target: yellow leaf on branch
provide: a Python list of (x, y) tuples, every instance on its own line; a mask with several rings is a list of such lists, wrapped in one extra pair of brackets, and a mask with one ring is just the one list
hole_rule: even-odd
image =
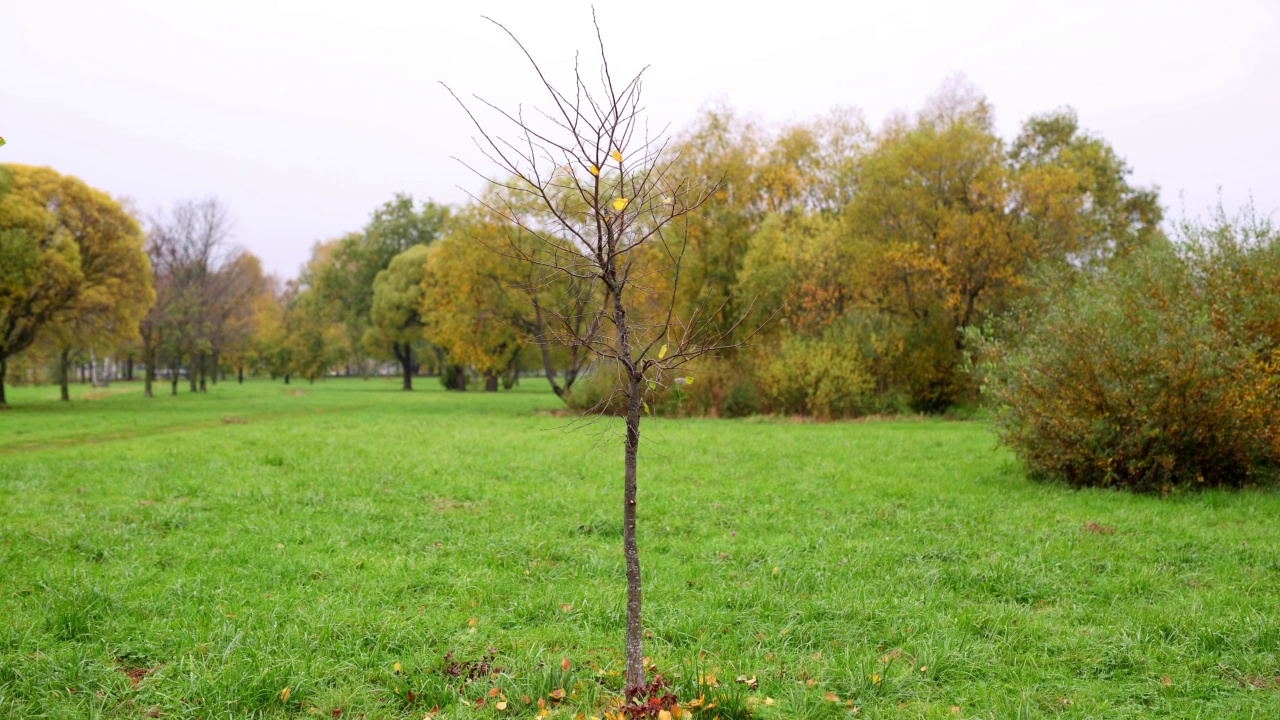
[(612, 200), (612, 206), (616, 211), (620, 212), (626, 209), (629, 203), (629, 199), (620, 197)]

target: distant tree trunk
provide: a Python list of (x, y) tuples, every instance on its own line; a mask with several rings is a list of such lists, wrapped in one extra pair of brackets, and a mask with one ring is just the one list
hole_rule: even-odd
[(7, 356), (0, 356), (0, 407), (6, 406), (5, 390), (4, 386), (7, 373)]
[(485, 382), (484, 390), (487, 392), (496, 392), (498, 388), (499, 375), (491, 371), (484, 372)]
[(243, 366), (238, 364), (237, 369), (237, 380), (238, 384), (243, 384), (244, 381)]
[(170, 369), (171, 395), (175, 396), (178, 394), (179, 372), (176, 361), (174, 361)]
[(285, 372), (284, 377), (284, 384), (288, 385), (289, 383), (290, 385), (290, 373)]
[(189, 392), (197, 392), (198, 388), (197, 381), (197, 372), (198, 354), (194, 352), (190, 354), (188, 367), (187, 371), (188, 375)]
[(126, 357), (125, 372), (125, 380), (131, 383), (134, 379), (134, 356), (130, 354)]
[(82, 385), (87, 383), (87, 369), (85, 363), (81, 363), (78, 365), (79, 377), (79, 381)]
[(218, 377), (220, 369), (220, 353), (216, 350), (212, 352), (211, 371), (211, 381), (214, 386), (218, 383)]
[(69, 365), (70, 363), (69, 350), (64, 348), (59, 355), (59, 373), (60, 399), (63, 401), (69, 401)]
[(144, 397), (149, 398), (153, 397), (152, 387), (154, 375), (154, 351), (151, 345), (151, 341), (149, 334), (143, 335), (144, 343), (143, 360), (145, 364), (144, 367)]
[(412, 391), (412, 347), (408, 344), (401, 344), (397, 343), (393, 345), (393, 353), (401, 365), (403, 381), (402, 388), (405, 391)]
[(100, 386), (99, 379), (98, 365), (96, 357), (96, 351), (90, 347), (89, 370), (90, 382), (92, 387), (96, 388)]
[(202, 352), (199, 356), (198, 366), (199, 378), (198, 386), (201, 393), (206, 392), (206, 373), (208, 358), (207, 354)]
[(460, 365), (454, 365), (455, 373), (455, 389), (459, 391), (465, 391), (467, 379), (464, 366)]

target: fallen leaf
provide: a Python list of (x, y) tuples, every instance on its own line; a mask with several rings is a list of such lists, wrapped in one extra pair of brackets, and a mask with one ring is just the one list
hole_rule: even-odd
[(473, 627), (477, 626), (478, 622), (478, 619), (474, 617), (470, 617), (468, 621), (469, 626)]
[(497, 697), (500, 693), (499, 688), (495, 687), (490, 689), (487, 693), (488, 697)]
[(824, 695), (824, 699), (831, 702), (840, 702), (840, 698), (835, 693), (831, 692), (826, 692)]
[(666, 710), (661, 710), (658, 714), (658, 720), (673, 720), (673, 716), (672, 713)]
[(549, 696), (552, 700), (557, 701), (564, 699), (565, 695), (565, 691), (561, 688), (557, 688), (549, 693)]
[(775, 703), (774, 699), (770, 697), (766, 697), (763, 701), (765, 705), (770, 706), (771, 706)]
[(397, 662), (393, 664), (393, 672), (397, 673), (401, 672), (402, 667), (400, 663), (398, 662)]
[(507, 708), (508, 704), (506, 701), (500, 701), (495, 704), (495, 708), (500, 711), (504, 711)]
[(283, 702), (287, 701), (291, 695), (291, 687), (286, 687), (279, 693), (279, 699)]
[(570, 612), (573, 608), (572, 604), (563, 604), (558, 607), (561, 611), (566, 613)]
[(1166, 676), (1161, 679), (1162, 686), (1167, 687), (1172, 687), (1172, 681), (1170, 677)]
[(564, 658), (561, 664), (562, 670), (567, 671), (571, 668), (571, 662), (569, 658)]

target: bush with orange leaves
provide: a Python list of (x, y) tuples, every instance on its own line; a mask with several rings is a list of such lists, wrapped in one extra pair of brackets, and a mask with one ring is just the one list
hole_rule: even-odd
[(1182, 223), (1177, 242), (1143, 250), (1094, 279), (1069, 283), (1044, 302), (1009, 321), (1015, 326), (1000, 334), (1015, 341), (986, 341), (984, 391), (993, 402), (993, 421), (999, 437), (1038, 475), (1061, 479), (1075, 486), (1115, 486), (1140, 491), (1169, 491), (1180, 487), (1243, 486), (1273, 476), (1280, 463), (1280, 233), (1248, 209), (1232, 219), (1219, 210), (1209, 223)]

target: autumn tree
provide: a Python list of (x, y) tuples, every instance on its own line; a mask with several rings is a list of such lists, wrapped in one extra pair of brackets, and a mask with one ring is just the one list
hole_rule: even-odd
[[(629, 702), (643, 701), (647, 690), (643, 659), (642, 590), (636, 528), (638, 461), (641, 421), (647, 405), (646, 392), (684, 380), (676, 371), (695, 357), (724, 348), (723, 338), (736, 330), (735, 322), (722, 327), (710, 322), (719, 308), (682, 313), (675, 306), (681, 283), (685, 222), (716, 190), (717, 180), (679, 175), (661, 134), (649, 136), (640, 105), (643, 72), (617, 83), (600, 41), (600, 83), (589, 83), (577, 69), (567, 92), (552, 84), (521, 43), (508, 32), (531, 65), (548, 106), (540, 112), (505, 112), (482, 102), (512, 134), (493, 133), (466, 103), (461, 103), (476, 125), (480, 147), (511, 181), (502, 184), (511, 194), (536, 202), (545, 212), (530, 216), (521, 205), (500, 201), (487, 207), (511, 226), (513, 236), (499, 251), (532, 264), (548, 275), (586, 282), (599, 299), (587, 309), (594, 316), (582, 332), (575, 331), (574, 319), (544, 307), (569, 342), (584, 348), (616, 372), (624, 412), (623, 473), (623, 546), (627, 583), (626, 622), (626, 692)], [(520, 240), (526, 232), (545, 247), (545, 255), (523, 251)]]
[[(80, 181), (47, 168), (13, 166), (6, 170), (6, 181), (12, 185), (0, 200), (0, 231), (3, 235), (5, 307), (6, 346), (17, 349), (31, 345), (38, 331), (57, 359), (62, 400), (69, 400), (68, 369), (72, 357), (80, 350), (106, 349), (137, 334), (138, 321), (154, 300), (139, 225), (120, 203)], [(2, 364), (11, 351), (0, 357)]]
[(414, 245), (393, 258), (386, 269), (378, 273), (373, 284), (373, 301), (370, 316), (371, 322), (363, 342), (377, 349), (389, 346), (401, 367), (403, 391), (411, 391), (414, 366), (414, 346), (423, 340), (422, 299), (424, 270), (430, 248), (425, 245)]
[(69, 400), (68, 376), (71, 359), (79, 353), (87, 353), (96, 361), (94, 354), (136, 337), (140, 321), (154, 300), (149, 263), (143, 247), (143, 234), (136, 220), (117, 202), (108, 196), (69, 177), (57, 197), (49, 200), (59, 221), (79, 248), (82, 283), (76, 300), (57, 313), (44, 334), (53, 348), (58, 363), (61, 400)]
[[(547, 381), (556, 395), (564, 399), (574, 384), (589, 356), (585, 348), (559, 339), (557, 325), (548, 321), (548, 311), (572, 320), (575, 334), (583, 334), (592, 315), (586, 308), (593, 301), (586, 282), (575, 278), (547, 276), (538, 264), (506, 252), (493, 252), (514, 244), (525, 257), (538, 257), (547, 247), (534, 236), (516, 230), (479, 203), (465, 208), (453, 216), (449, 233), (434, 247), (424, 280), (423, 309), (428, 337), (456, 363), (471, 365), (486, 378), (486, 390), (496, 390), (502, 372), (510, 381), (517, 369), (522, 350), (536, 345)], [(518, 207), (531, 224), (539, 209), (522, 198), (494, 190), (483, 200), (488, 206), (498, 202), (514, 212)]]
[(62, 177), (50, 170), (25, 166), (0, 166), (0, 406), (5, 404), (4, 385), (9, 359), (32, 345), (43, 328), (77, 298), (83, 280), (78, 247), (68, 231), (58, 223), (55, 213), (45, 201), (63, 183)]

